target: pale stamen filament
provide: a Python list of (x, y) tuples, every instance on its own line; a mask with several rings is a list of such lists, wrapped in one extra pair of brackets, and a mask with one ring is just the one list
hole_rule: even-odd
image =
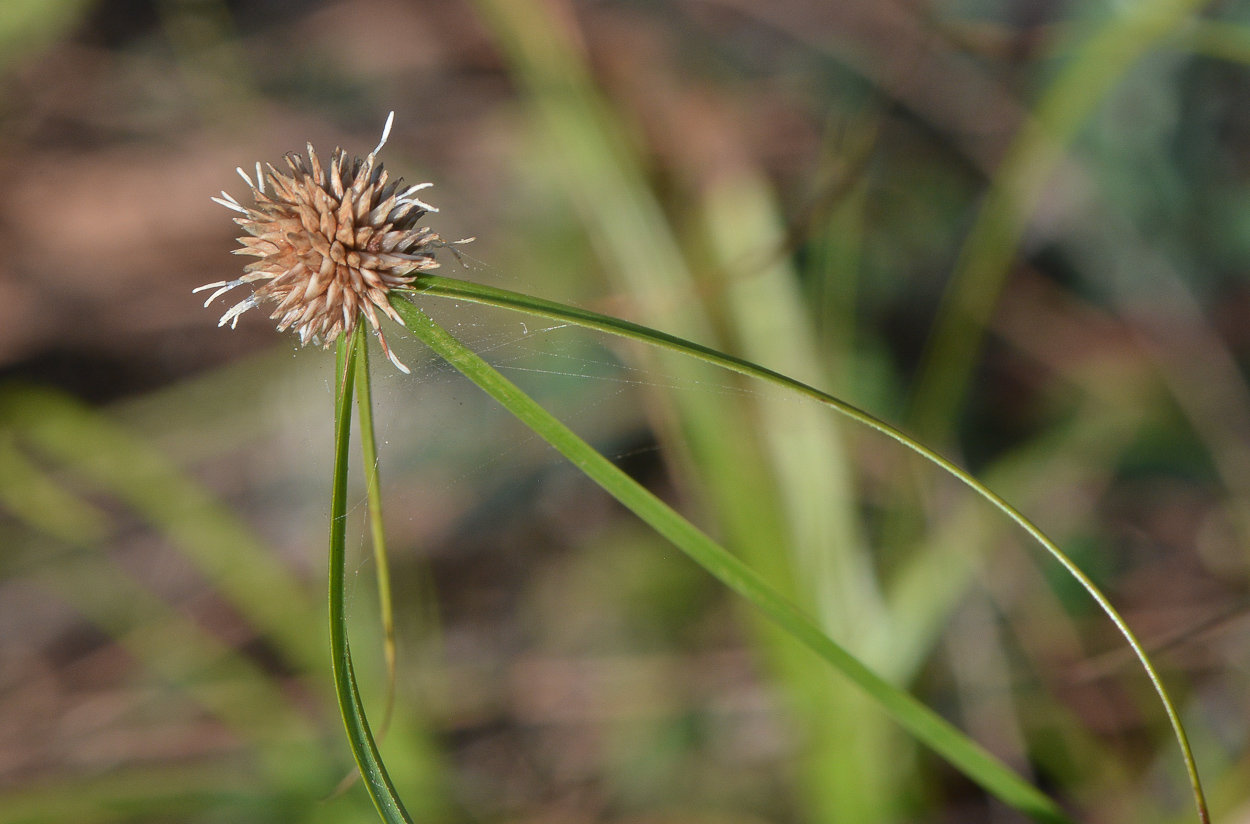
[(374, 150), (370, 153), (369, 157), (370, 161), (378, 154), (385, 145), (389, 137), (392, 128), (395, 115), (395, 111), (391, 111), (387, 118), (380, 141)]
[(199, 287), (193, 290), (193, 293), (215, 287), (220, 287), (205, 301), (204, 306), (206, 308), (218, 297), (247, 282), (242, 279), (235, 279), (237, 280), (226, 282), (220, 282)]
[[(226, 200), (216, 197), (210, 197), (211, 200), (227, 208), (245, 215), (248, 214), (247, 210), (232, 199)], [(229, 199), (229, 194), (225, 196)], [(222, 195), (226, 194), (224, 191)]]
[(224, 326), (227, 323), (231, 323), (231, 329), (236, 328), (238, 319), (242, 314), (258, 305), (254, 296), (250, 296), (237, 304), (224, 314), (219, 321), (218, 327)]

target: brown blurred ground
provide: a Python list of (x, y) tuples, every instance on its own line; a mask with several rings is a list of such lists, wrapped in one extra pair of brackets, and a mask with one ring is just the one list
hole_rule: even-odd
[[(499, 277), (505, 286), (630, 314), (630, 301), (605, 289), (603, 273), (535, 150), (538, 134), (507, 62), (472, 6), (419, 0), (200, 3), (94, 2), (56, 41), (13, 62), (4, 81), (0, 133), (0, 376), (61, 388), (142, 430), (159, 401), (231, 364), (287, 360), (295, 345), (255, 311), (229, 332), (190, 290), (238, 271), (229, 214), (208, 197), (242, 188), (233, 170), (313, 145), (368, 152), (388, 111), (397, 111), (386, 164), (412, 181), (433, 180), (431, 225), (447, 239), (475, 235), (473, 276)], [(726, 598), (681, 560), (655, 574), (678, 605), (656, 619), (650, 584), (617, 591), (653, 548), (599, 492), (534, 448), (426, 366), (429, 401), (389, 392), (470, 431), (445, 437), (468, 456), (420, 464), (415, 447), (388, 468), (401, 596), (419, 602), (428, 575), (437, 593), (444, 702), (428, 712), (469, 818), (497, 820), (805, 820), (793, 773), (797, 735)], [(552, 2), (566, 16), (674, 225), (693, 222), (691, 203), (724, 178), (749, 169), (773, 186), (791, 234), (779, 255), (805, 257), (822, 223), (857, 184), (869, 187), (867, 218), (877, 234), (859, 320), (891, 374), (858, 393), (896, 417), (978, 198), (1024, 120), (1035, 66), (1066, 10), (1041, 2), (1007, 3), (992, 26), (949, 25), (922, 3), (691, 0), (652, 4)], [(1245, 372), (1245, 255), (1191, 272), (1210, 324), (1165, 318), (1160, 332), (1071, 274), (1074, 259), (1045, 255), (1064, 231), (1041, 219), (1011, 279), (973, 395), (962, 453), (982, 466), (1054, 424), (1077, 391), (1140, 392), (1165, 433), (1142, 452), (1033, 503), (1043, 525), (1082, 524), (1076, 536), (1109, 551), (1088, 560), (1148, 641), (1171, 644), (1166, 663), (1229, 732), (1228, 763), (1245, 761), (1245, 560), (1226, 496), (1204, 454), (1156, 375), (1180, 342), (1197, 342), (1171, 373), (1193, 376), (1213, 344)], [(11, 582), (0, 600), (0, 785), (11, 789), (64, 774), (97, 775), (117, 767), (232, 755), (241, 744), (203, 711), (136, 678), (137, 663), (63, 604)], [(327, 439), (326, 356), (298, 362), (278, 390), (244, 382), (232, 398), (287, 393), (288, 406), (237, 403), (228, 427), (199, 420), (193, 397), (186, 419), (147, 433), (267, 537), (319, 599), (323, 465), (291, 455)], [(1078, 608), (1069, 615), (1041, 596), (1042, 578), (1014, 546), (981, 576), (1029, 678), (1020, 689), (1058, 695), (1060, 721), (1095, 740), (1089, 751), (1146, 774), (1168, 743), (1138, 682), (1119, 683), (1113, 633)], [(124, 511), (107, 552), (141, 573), (162, 596), (282, 679), (289, 671), (208, 584)], [(672, 500), (689, 503), (689, 492), (657, 451), (654, 409), (587, 382), (562, 401), (646, 480)], [(1002, 820), (962, 780), (934, 770), (947, 820)], [(889, 505), (871, 498), (900, 470), (875, 444), (855, 443), (871, 514)], [(1244, 183), (1248, 142), (1232, 116), (1214, 118), (1223, 157), (1245, 163), (1229, 179)], [(1225, 442), (1243, 445), (1236, 382), (1213, 402)], [(1079, 222), (1097, 211), (1056, 187), (1042, 217)], [(954, 677), (934, 662), (925, 681), (934, 703), (957, 715)], [(1233, 72), (1212, 79), (1228, 108), (1250, 100), (1246, 78)], [(859, 117), (873, 120), (863, 157), (836, 150)], [(420, 615), (407, 617), (410, 660), (424, 653)], [(487, 344), (502, 324), (468, 315)], [(607, 545), (607, 574), (583, 558)], [(614, 788), (605, 763), (636, 783)], [(1120, 795), (1099, 808), (1113, 821)], [(1130, 796), (1119, 774), (1104, 782)], [(288, 682), (296, 702), (317, 703)]]

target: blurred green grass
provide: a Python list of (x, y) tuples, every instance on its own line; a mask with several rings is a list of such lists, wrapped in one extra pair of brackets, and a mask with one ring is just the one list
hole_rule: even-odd
[[(291, 150), (326, 133), (369, 149), (375, 113), (398, 109), (397, 167), (439, 179), (448, 236), (480, 235), (468, 276), (599, 308), (724, 349), (846, 396), (895, 421), (911, 395), (913, 425), (968, 457), (981, 477), (1069, 547), (1078, 547), (1148, 641), (1242, 598), (1246, 588), (1246, 263), (1244, 10), (1235, 4), (1196, 21), (1196, 2), (1095, 3), (1031, 28), (1021, 4), (933, 6), (925, 18), (888, 3), (866, 17), (929, 30), (940, 44), (901, 70), (887, 60), (892, 40), (792, 3), (754, 11), (733, 3), (600, 8), (525, 0), (468, 5), (336, 4), (266, 12), (262, 4), (160, 4), (131, 38), (99, 35), (141, 15), (123, 4), (0, 3), (0, 64), (9, 75), (1, 148), (16, 175), (43, 150), (107, 165), (109, 146), (180, 146), (192, 160), (199, 136), (278, 134)], [(405, 799), (418, 799), (421, 818), (808, 821), (996, 820), (1002, 812), (916, 749), (857, 693), (775, 630), (735, 607), (488, 406), (407, 343), (418, 384), (376, 376), (387, 526), (393, 536), (400, 668), (396, 724), (383, 749)], [(103, 632), (92, 648), (124, 650), (122, 690), (141, 703), (107, 729), (144, 731), (136, 716), (204, 720), (228, 741), (209, 755), (76, 759), (72, 737), (32, 767), (0, 771), (0, 821), (372, 820), (361, 788), (323, 803), (350, 763), (329, 698), (320, 559), (329, 462), (330, 402), (326, 356), (254, 336), (252, 357), (210, 370), (173, 363), (155, 388), (90, 408), (63, 393), (29, 348), (3, 351), (26, 383), (6, 388), (0, 455), (6, 586), (34, 588)], [(894, 683), (910, 688), (1089, 821), (1184, 821), (1184, 779), (1162, 716), (1131, 667), (1087, 684), (1072, 677), (1083, 659), (1116, 645), (1103, 622), (1038, 570), (993, 514), (874, 437), (841, 428), (823, 410), (686, 363), (464, 307), (430, 307), (544, 403), (687, 512)], [(1233, 619), (1162, 656), (1212, 785), (1217, 820), (1234, 820), (1249, 803), (1243, 628)], [(999, 166), (977, 165), (890, 73), (935, 71), (939, 53), (972, 65), (1028, 113)], [(367, 703), (381, 707), (385, 689), (360, 487), (352, 492), (350, 612)], [(175, 103), (115, 90), (107, 123), (80, 112), (47, 66), (96, 60), (106, 78), (148, 64), (186, 94)], [(10, 233), (1, 284), (65, 269)], [(181, 258), (219, 278), (232, 266), (224, 227)], [(414, 13), (433, 41), (368, 46), (392, 18), (401, 34)], [(125, 368), (153, 371), (152, 338), (138, 334)], [(0, 711), (20, 729), (20, 665)], [(191, 285), (150, 279), (141, 288), (181, 298)], [(938, 307), (945, 307), (976, 303), (971, 324)], [(357, 21), (366, 46), (349, 41), (341, 20)], [(23, 661), (20, 625), (3, 642)], [(966, 100), (929, 101), (962, 113)]]

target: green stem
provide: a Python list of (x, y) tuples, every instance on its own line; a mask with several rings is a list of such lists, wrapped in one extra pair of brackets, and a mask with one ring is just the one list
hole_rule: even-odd
[(379, 464), (372, 411), (372, 399), (368, 347), (362, 342), (358, 349), (356, 376), (357, 407), (361, 438), (362, 460), (365, 474), (371, 537), (375, 563), (387, 682), (383, 715), (378, 734), (383, 739), (391, 721), (395, 702), (397, 662), (391, 578), (382, 507)]
[(888, 683), (825, 634), (808, 616), (764, 582), (757, 573), (624, 473), (415, 306), (403, 300), (392, 301), (410, 331), (553, 446), (574, 465), (732, 590), (738, 593), (878, 701), (901, 725), (1002, 801), (1042, 822), (1053, 824), (1070, 821), (1053, 801), (984, 749), (909, 694)]
[(383, 820), (389, 824), (413, 824), (388, 776), (367, 720), (354, 674), (349, 645), (345, 607), (346, 504), (352, 399), (357, 353), (364, 348), (364, 329), (359, 324), (350, 342), (340, 336), (336, 353), (335, 455), (332, 497), (329, 554), (329, 615), (332, 661), (336, 694), (352, 752), (367, 790)]
[[(695, 343), (632, 323), (585, 310), (488, 286), (434, 276), (423, 276), (411, 292), (511, 309), (608, 333), (688, 355), (744, 375), (763, 380), (813, 399), (899, 443), (952, 475), (1012, 520), (1034, 539), (1077, 580), (1110, 619), (1130, 646), (1149, 678), (1165, 710), (1182, 754), (1200, 821), (1206, 824), (1210, 821), (1205, 798), (1190, 744), (1177, 711), (1160, 677), (1141, 644), (1124, 619), (1097, 586), (1066, 554), (1023, 514), (956, 464), (887, 423), (839, 399), (787, 376)], [(407, 302), (396, 299), (393, 303), (403, 316)]]

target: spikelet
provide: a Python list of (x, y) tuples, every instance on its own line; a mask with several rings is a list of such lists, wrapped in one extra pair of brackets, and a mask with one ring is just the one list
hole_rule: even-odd
[(336, 148), (324, 166), (310, 143), (307, 160), (294, 152), (285, 156), (290, 176), (257, 162), (255, 181), (239, 167), (238, 172), (251, 188), (255, 206), (247, 208), (225, 192), (214, 201), (240, 214), (233, 220), (247, 232), (235, 253), (260, 258), (246, 267), (242, 278), (203, 285), (193, 291), (215, 290), (204, 304), (245, 283), (265, 282), (221, 316), (219, 327), (229, 322), (233, 328), (243, 313), (262, 304), (276, 304), (270, 317), (278, 321), (278, 330), (296, 329), (302, 346), (311, 343), (327, 347), (343, 334), (351, 335), (362, 314), (376, 331), (387, 358), (405, 373), (409, 371), (392, 353), (379, 324), (379, 310), (399, 323), (400, 319), (388, 301), (389, 290), (410, 284), (421, 272), (439, 267), (433, 252), (447, 244), (427, 227), (416, 226), (425, 213), (439, 211), (413, 196), (430, 183), (404, 187), (401, 181), (388, 182), (388, 174), (376, 157), (389, 136), (394, 116), (392, 111), (377, 147), (364, 159), (349, 160), (344, 150)]

